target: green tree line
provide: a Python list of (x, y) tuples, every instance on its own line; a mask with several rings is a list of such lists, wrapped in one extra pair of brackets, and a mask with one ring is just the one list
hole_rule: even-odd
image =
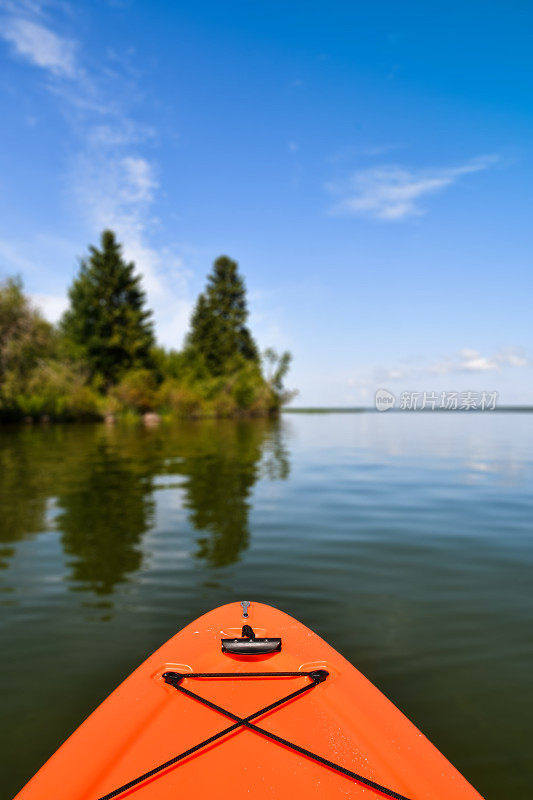
[(290, 353), (278, 354), (270, 348), (261, 354), (247, 325), (248, 315), (245, 286), (236, 262), (224, 255), (217, 259), (192, 314), (183, 349), (166, 349), (156, 344), (152, 314), (134, 264), (126, 261), (113, 231), (104, 230), (99, 247), (91, 246), (69, 290), (69, 307), (56, 327), (47, 322), (25, 294), (20, 280), (12, 277), (0, 285), (0, 419), (85, 419), (137, 415), (149, 412), (184, 417), (225, 417), (275, 414), (291, 396), (282, 383), (290, 365)]

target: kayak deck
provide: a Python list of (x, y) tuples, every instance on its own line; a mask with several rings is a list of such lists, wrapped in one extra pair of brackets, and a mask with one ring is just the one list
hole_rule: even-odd
[[(115, 796), (159, 800), (177, 796), (232, 798), (288, 798), (292, 796), (366, 798), (391, 796), (322, 764), (276, 740), (277, 736), (411, 800), (480, 800), (480, 795), (390, 701), (345, 659), (319, 637), (287, 614), (265, 605), (232, 603), (209, 612), (179, 632), (144, 662), (89, 717), (20, 792), (15, 800), (97, 800), (233, 725), (233, 730)], [(222, 652), (221, 639), (240, 642), (243, 625), (250, 625), (257, 640), (266, 638), (281, 639), (281, 650), (250, 655)], [(262, 732), (242, 724), (243, 720), (292, 693), (297, 695), (251, 720)], [(230, 677), (219, 673), (297, 672), (303, 675)], [(216, 677), (186, 677), (187, 673), (217, 673)], [(319, 681), (304, 673), (321, 674)]]

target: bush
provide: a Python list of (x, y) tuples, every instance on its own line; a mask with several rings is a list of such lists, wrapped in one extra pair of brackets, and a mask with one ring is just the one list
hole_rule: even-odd
[(101, 417), (102, 413), (100, 397), (85, 382), (86, 376), (80, 371), (71, 365), (57, 362), (42, 362), (28, 377), (24, 392), (16, 395), (14, 407), (19, 416), (49, 416), (55, 419), (88, 419)]
[(110, 395), (117, 400), (121, 407), (143, 413), (153, 410), (155, 406), (157, 385), (154, 373), (146, 369), (138, 369), (127, 372), (120, 381), (111, 391)]
[(212, 402), (211, 409), (211, 415), (220, 418), (225, 418), (234, 416), (238, 410), (234, 400), (228, 393), (222, 393)]
[(157, 392), (157, 406), (160, 410), (170, 412), (182, 417), (191, 416), (197, 416), (201, 413), (203, 402), (202, 396), (192, 388), (173, 379), (168, 379), (162, 383)]
[(256, 387), (247, 375), (241, 375), (235, 383), (232, 393), (237, 405), (241, 409), (245, 409), (251, 407), (256, 396)]

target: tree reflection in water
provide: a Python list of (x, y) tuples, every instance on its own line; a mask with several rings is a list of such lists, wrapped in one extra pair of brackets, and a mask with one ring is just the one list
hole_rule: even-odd
[(4, 426), (0, 436), (0, 566), (7, 568), (9, 564), (9, 559), (15, 554), (15, 544), (40, 532), (46, 527), (46, 514), (49, 498), (53, 496), (56, 477), (56, 459), (53, 454), (62, 446), (63, 438), (61, 428), (40, 428), (36, 430), (28, 426)]
[[(249, 545), (249, 515), (251, 507), (251, 492), (262, 471), (262, 464), (266, 464), (266, 471), (271, 479), (287, 478), (289, 469), (287, 457), (279, 445), (272, 447), (272, 441), (279, 441), (279, 422), (260, 420), (245, 420), (236, 422), (221, 421), (201, 425), (191, 433), (191, 438), (186, 449), (189, 455), (184, 459), (182, 473), (185, 477), (186, 505), (192, 525), (202, 534), (198, 539), (197, 557), (205, 560), (212, 566), (225, 566), (236, 561), (241, 553)], [(267, 461), (261, 462), (265, 454)]]
[(77, 587), (90, 589), (99, 595), (110, 595), (116, 586), (140, 568), (142, 561), (141, 538), (149, 527), (154, 505), (151, 495), (151, 476), (135, 458), (128, 458), (114, 442), (106, 441), (99, 437), (89, 459), (85, 460), (68, 483), (68, 488), (59, 495), (58, 502), (61, 511), (57, 519), (65, 552), (70, 558), (71, 578)]
[(250, 542), (249, 518), (252, 490), (259, 477), (271, 480), (285, 479), (289, 472), (289, 460), (282, 444), (280, 420), (202, 420), (165, 425), (149, 430), (140, 427), (60, 426), (12, 429), (0, 439), (0, 496), (3, 512), (0, 539), (7, 568), (19, 541), (48, 530), (57, 530), (67, 561), (69, 586), (76, 590), (88, 590), (100, 596), (111, 596), (117, 585), (131, 579), (143, 564), (143, 536), (154, 524), (154, 490), (161, 475), (182, 475), (183, 506), (187, 511), (189, 522), (198, 534), (196, 556), (216, 568), (236, 562)]

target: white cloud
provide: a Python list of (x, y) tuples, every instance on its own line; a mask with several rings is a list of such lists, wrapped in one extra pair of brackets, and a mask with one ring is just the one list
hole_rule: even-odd
[(533, 359), (518, 348), (506, 348), (489, 355), (482, 355), (479, 351), (471, 349), (464, 349), (453, 355), (436, 362), (411, 364), (401, 364), (393, 368), (377, 368), (374, 372), (374, 380), (378, 382), (411, 380), (426, 376), (438, 376), (456, 374), (497, 372), (506, 367), (521, 368), (533, 366)]
[(46, 319), (50, 322), (57, 323), (68, 306), (67, 295), (57, 295), (41, 293), (35, 293), (30, 295), (31, 300), (36, 307), (40, 309)]
[(144, 125), (127, 118), (122, 117), (119, 121), (114, 119), (111, 123), (93, 124), (87, 133), (87, 139), (91, 146), (97, 147), (101, 146), (106, 147), (125, 147), (133, 145), (139, 145), (147, 140), (156, 137), (156, 132), (151, 126)]
[(500, 363), (505, 366), (520, 367), (526, 367), (531, 365), (531, 361), (522, 353), (518, 353), (511, 351), (500, 353)]
[(116, 152), (100, 151), (91, 148), (77, 160), (72, 181), (76, 198), (92, 229), (98, 232), (106, 228), (112, 228), (124, 243), (126, 257), (135, 262), (138, 269), (143, 275), (145, 287), (150, 293), (161, 293), (162, 287), (157, 275), (157, 258), (153, 249), (146, 244), (146, 228), (149, 223), (150, 209), (158, 185), (154, 175), (154, 168), (147, 160), (138, 156), (119, 157)]
[(138, 157), (129, 156), (122, 159), (120, 166), (124, 171), (123, 198), (124, 201), (131, 204), (142, 203), (148, 203), (153, 200), (154, 190), (159, 186), (154, 177), (154, 171), (152, 165), (145, 159)]
[(459, 352), (459, 361), (454, 364), (453, 361), (451, 367), (454, 371), (479, 372), (493, 371), (499, 369), (499, 360), (497, 356), (489, 357), (483, 356), (476, 350), (465, 349)]
[(189, 274), (179, 257), (168, 246), (155, 247), (150, 244), (150, 231), (157, 226), (152, 214), (152, 206), (158, 186), (154, 165), (144, 158), (132, 155), (120, 157), (113, 148), (110, 152), (105, 148), (90, 148), (78, 160), (72, 180), (77, 200), (92, 229), (97, 233), (105, 228), (112, 228), (120, 241), (124, 243), (124, 255), (126, 259), (134, 262), (138, 271), (143, 276), (143, 285), (147, 292), (149, 304), (153, 309), (159, 341), (167, 346), (178, 347), (188, 326), (191, 309), (188, 288)]
[[(33, 0), (0, 1), (4, 14), (1, 36), (9, 42), (19, 56), (45, 70), (50, 78), (45, 88), (57, 97), (72, 129), (74, 141), (78, 140), (78, 153), (73, 157), (68, 177), (71, 187), (71, 194), (88, 226), (88, 234), (94, 241), (103, 228), (113, 228), (123, 244), (125, 257), (135, 263), (148, 296), (148, 304), (153, 308), (159, 340), (166, 345), (178, 346), (187, 327), (191, 308), (188, 292), (188, 273), (177, 254), (167, 244), (153, 245), (157, 224), (153, 208), (159, 187), (156, 175), (156, 165), (142, 155), (142, 144), (155, 137), (154, 129), (135, 119), (130, 112), (137, 98), (128, 70), (128, 59), (104, 54), (98, 67), (89, 69), (83, 62), (77, 41), (54, 33), (41, 5)], [(66, 301), (61, 295), (41, 294), (34, 296), (35, 302), (42, 307), (47, 317), (53, 320), (60, 316)], [(0, 242), (0, 258), (5, 247), (10, 266), (18, 263), (27, 275), (27, 270), (14, 253), (8, 242)]]
[(498, 159), (494, 156), (484, 156), (472, 160), (466, 164), (454, 167), (419, 170), (413, 170), (397, 165), (384, 165), (356, 171), (343, 186), (328, 186), (331, 191), (343, 196), (339, 203), (332, 209), (332, 213), (360, 216), (369, 216), (380, 220), (393, 221), (421, 215), (426, 212), (419, 202), (425, 197), (441, 191), (457, 182), (462, 176), (487, 169)]
[(22, 17), (9, 17), (3, 24), (0, 35), (13, 46), (17, 54), (37, 66), (50, 71), (53, 75), (70, 78), (74, 78), (76, 74), (76, 65), (75, 61), (76, 43), (73, 39), (63, 38), (42, 24)]
[(76, 196), (80, 204), (89, 214), (92, 222), (96, 228), (109, 227), (119, 224), (129, 227), (134, 224), (136, 230), (140, 230), (143, 218), (154, 198), (154, 192), (158, 186), (152, 164), (140, 156), (130, 156), (122, 157), (115, 150), (109, 151), (91, 147), (78, 158), (72, 178)]
[(431, 365), (427, 369), (427, 371), (440, 374), (478, 372), (491, 372), (498, 371), (503, 367), (527, 367), (533, 362), (519, 349), (507, 348), (490, 355), (483, 355), (475, 349), (462, 349), (457, 355)]

